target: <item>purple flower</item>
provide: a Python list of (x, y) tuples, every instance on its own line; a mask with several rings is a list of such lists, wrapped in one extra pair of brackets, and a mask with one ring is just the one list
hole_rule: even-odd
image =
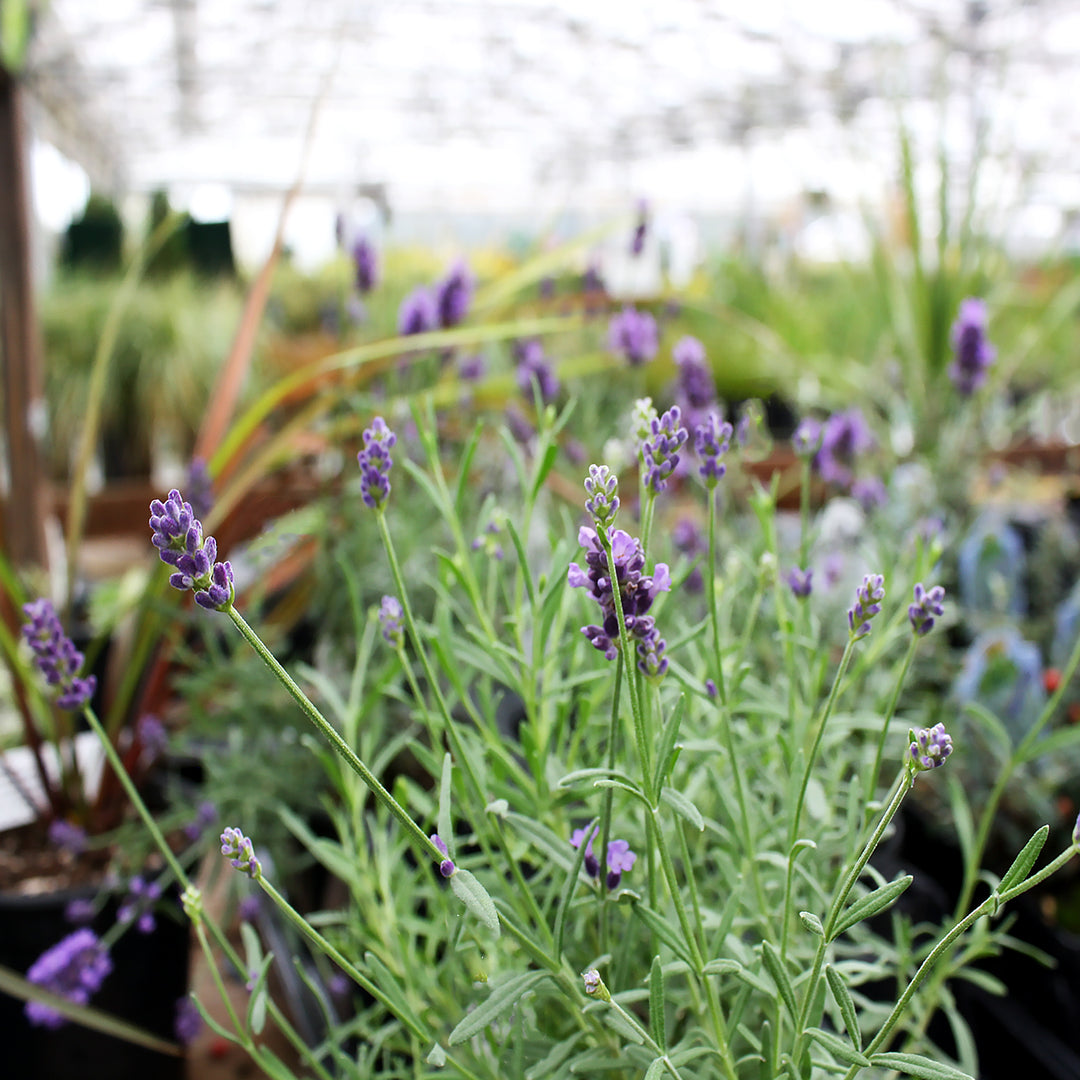
[(459, 378), (465, 381), (476, 381), (483, 377), (486, 369), (486, 362), (483, 354), (477, 353), (470, 356), (464, 357), (458, 362), (458, 372)]
[(474, 286), (473, 278), (464, 260), (458, 260), (452, 267), (445, 278), (435, 286), (435, 307), (438, 323), (443, 328), (451, 328), (460, 324), (466, 317), (471, 303)]
[(1072, 833), (1072, 843), (1074, 847), (1080, 848), (1080, 815), (1079, 813)]
[(821, 444), (813, 461), (824, 482), (845, 488), (849, 487), (854, 479), (853, 466), (858, 456), (875, 446), (875, 441), (860, 411), (856, 408), (829, 417), (823, 426)]
[(198, 1008), (190, 997), (185, 996), (179, 999), (176, 1004), (173, 1030), (177, 1040), (181, 1045), (186, 1046), (190, 1045), (202, 1030), (203, 1020)]
[(646, 312), (641, 312), (630, 306), (625, 306), (621, 312), (613, 317), (609, 325), (608, 343), (610, 351), (624, 357), (631, 366), (640, 366), (653, 358), (658, 350), (658, 332), (656, 322), (652, 315)]
[[(73, 932), (40, 956), (26, 973), (27, 980), (78, 1005), (86, 1005), (112, 970), (112, 964), (107, 951), (93, 931), (84, 927)], [(25, 1008), (26, 1016), (32, 1023), (55, 1029), (65, 1023), (65, 1018), (57, 1011), (43, 1003), (28, 1002)]]
[(166, 751), (169, 741), (169, 736), (164, 724), (159, 718), (152, 714), (144, 714), (137, 721), (135, 730), (136, 738), (141, 747), (141, 757), (148, 763), (157, 759)]
[(598, 994), (603, 984), (599, 972), (595, 967), (582, 972), (583, 985), (586, 993), (592, 997)]
[(438, 834), (436, 833), (430, 836), (431, 841), (444, 857), (439, 865), (440, 874), (445, 878), (451, 877), (456, 871), (456, 867), (453, 861), (449, 857), (448, 847)]
[(704, 687), (707, 694), (710, 698), (715, 699), (717, 698), (719, 694), (717, 686), (714, 680), (710, 678), (707, 678), (704, 683)]
[(164, 503), (156, 499), (151, 502), (149, 523), (153, 533), (152, 542), (158, 549), (161, 560), (176, 569), (170, 577), (170, 586), (182, 591), (192, 590), (199, 605), (209, 610), (226, 611), (232, 604), (236, 594), (230, 562), (217, 562), (217, 543), (213, 536), (203, 537), (203, 526), (178, 490), (172, 489)]
[(996, 350), (986, 339), (987, 312), (985, 303), (982, 299), (969, 298), (962, 301), (957, 319), (951, 330), (951, 340), (954, 351), (954, 360), (947, 370), (947, 374), (960, 394), (970, 396), (985, 383), (988, 371), (996, 357)]
[(395, 596), (383, 595), (378, 615), (384, 640), (396, 649), (403, 644), (403, 608)]
[(638, 205), (638, 218), (631, 238), (630, 251), (631, 255), (635, 257), (640, 256), (644, 249), (648, 230), (649, 216), (649, 205), (646, 199), (640, 199)]
[(939, 723), (930, 728), (910, 732), (912, 741), (909, 747), (910, 767), (915, 771), (925, 771), (940, 767), (951, 754), (953, 750), (951, 737), (947, 734), (943, 723)]
[(361, 496), (364, 504), (373, 509), (382, 510), (390, 492), (389, 472), (393, 462), (389, 452), (397, 442), (396, 435), (390, 430), (381, 416), (377, 416), (370, 427), (363, 432), (364, 448), (357, 454), (361, 477)]
[(190, 841), (195, 842), (202, 836), (204, 832), (216, 823), (218, 816), (217, 806), (211, 800), (203, 800), (197, 809), (194, 819), (184, 826), (184, 833)]
[(53, 845), (75, 856), (80, 855), (86, 851), (87, 843), (87, 834), (85, 829), (64, 819), (55, 819), (50, 824), (48, 830), (48, 839)]
[(90, 700), (96, 687), (96, 678), (93, 674), (81, 679), (76, 674), (83, 667), (84, 658), (64, 632), (52, 603), (48, 599), (40, 598), (24, 605), (23, 612), (28, 621), (22, 626), (22, 633), (34, 654), (34, 662), (49, 686), (57, 689), (56, 705), (65, 710), (78, 710)]
[(585, 842), (584, 868), (587, 874), (594, 879), (598, 877), (600, 868), (599, 861), (593, 852), (593, 842), (599, 833), (599, 827), (595, 826), (586, 836), (586, 830), (582, 828), (575, 829), (571, 835), (570, 842), (575, 849), (580, 849), (581, 845)]
[(352, 250), (352, 257), (355, 269), (355, 283), (357, 291), (362, 295), (366, 295), (374, 289), (378, 281), (379, 273), (377, 252), (371, 241), (366, 236), (359, 236), (354, 243)]
[(258, 880), (261, 876), (261, 865), (254, 853), (252, 841), (243, 834), (238, 828), (227, 827), (221, 835), (221, 853), (230, 858), (233, 867), (242, 871), (254, 880)]
[(648, 630), (640, 636), (637, 643), (638, 667), (644, 676), (657, 684), (667, 671), (669, 664), (667, 659), (663, 654), (666, 648), (666, 641), (661, 637), (654, 624)]
[(941, 617), (944, 613), (945, 588), (939, 585), (934, 586), (928, 590), (919, 582), (914, 587), (914, 603), (910, 605), (908, 611), (909, 617), (914, 633), (919, 636), (923, 636), (931, 630), (937, 617)]
[(196, 517), (200, 519), (210, 513), (214, 505), (213, 482), (206, 463), (202, 458), (195, 458), (189, 463), (186, 485), (191, 506)]
[[(647, 614), (658, 594), (671, 589), (670, 571), (666, 564), (658, 563), (652, 576), (644, 574), (645, 558), (640, 542), (621, 530), (615, 530), (609, 535), (627, 633), (637, 642), (651, 639), (655, 623), (653, 617)], [(584, 525), (579, 531), (579, 542), (585, 550), (586, 570), (571, 562), (567, 580), (571, 587), (586, 587), (601, 608), (602, 624), (583, 627), (581, 632), (610, 661), (616, 657), (619, 647), (619, 626), (615, 606), (614, 592), (608, 573), (607, 555), (596, 531)]]
[(678, 383), (677, 394), (688, 425), (693, 427), (705, 420), (710, 411), (715, 410), (717, 403), (715, 385), (711, 369), (708, 364), (704, 347), (699, 340), (691, 336), (685, 336), (678, 341), (672, 351), (674, 361), (678, 368)]
[(851, 486), (851, 495), (861, 506), (864, 511), (869, 513), (886, 505), (888, 498), (886, 486), (878, 476), (870, 476), (854, 480)]
[(435, 296), (428, 287), (419, 286), (405, 297), (399, 309), (398, 320), (398, 331), (400, 336), (410, 336), (435, 330), (438, 325), (438, 310)]
[[(671, 536), (673, 544), (677, 551), (691, 559), (708, 553), (708, 545), (696, 521), (689, 517), (681, 517), (672, 528)], [(704, 578), (700, 566), (694, 565), (682, 584), (686, 591), (691, 594), (700, 594), (704, 588)]]
[(527, 398), (532, 399), (534, 379), (539, 390), (540, 398), (543, 403), (548, 404), (554, 401), (558, 394), (560, 383), (544, 352), (542, 344), (538, 339), (529, 339), (518, 343), (515, 349), (518, 359), (518, 364), (516, 377), (518, 387)]
[(673, 406), (660, 417), (652, 420), (650, 426), (650, 437), (643, 442), (642, 452), (645, 469), (645, 488), (655, 496), (666, 489), (667, 481), (679, 463), (678, 451), (688, 438), (688, 432), (681, 424), (681, 413), (678, 406)]
[(848, 611), (849, 628), (852, 641), (856, 641), (870, 634), (870, 620), (881, 611), (881, 602), (885, 595), (882, 574), (864, 576), (863, 584), (858, 587), (855, 604)]
[(596, 262), (591, 262), (586, 268), (582, 276), (581, 288), (584, 293), (602, 293), (606, 292), (606, 287), (600, 266)]
[(803, 458), (811, 457), (817, 453), (820, 447), (823, 433), (823, 425), (817, 419), (810, 417), (804, 417), (798, 425), (792, 437), (792, 445), (796, 454)]
[(620, 505), (618, 494), (618, 483), (616, 475), (605, 465), (591, 464), (589, 471), (589, 476), (583, 483), (589, 497), (585, 503), (585, 508), (592, 518), (598, 530), (604, 530), (612, 524)]
[(76, 897), (65, 906), (64, 913), (65, 921), (77, 925), (88, 924), (93, 920), (96, 914), (96, 908), (94, 902), (87, 898)]
[(607, 850), (607, 860), (608, 872), (606, 882), (609, 889), (617, 888), (623, 873), (631, 870), (638, 856), (631, 850), (627, 841), (618, 839), (609, 842)]
[(695, 427), (695, 450), (702, 463), (698, 470), (708, 490), (714, 489), (726, 472), (726, 466), (719, 459), (728, 451), (733, 431), (732, 425), (727, 422), (721, 422), (716, 413), (710, 413), (705, 422)]
[(152, 910), (153, 906), (161, 896), (161, 887), (155, 882), (147, 882), (137, 874), (129, 882), (127, 895), (119, 907), (117, 913), (117, 921), (122, 924), (135, 922), (139, 932), (145, 934), (151, 933), (156, 925)]
[(797, 598), (804, 599), (810, 596), (812, 591), (812, 579), (813, 573), (812, 569), (803, 570), (798, 567), (792, 567), (788, 572), (785, 579), (792, 592)]
[(242, 921), (253, 922), (260, 912), (260, 899), (258, 893), (250, 893), (242, 898), (238, 905), (238, 916)]

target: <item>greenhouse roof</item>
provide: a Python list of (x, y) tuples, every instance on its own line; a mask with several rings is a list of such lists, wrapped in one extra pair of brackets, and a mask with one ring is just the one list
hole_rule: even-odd
[(739, 3), (698, 0), (359, 0), (51, 0), (36, 23), (26, 73), (40, 134), (84, 166), (96, 184), (119, 192), (220, 182), (232, 188), (283, 190), (294, 182), (303, 158), (308, 189), (338, 191), (385, 183), (406, 206), (523, 207), (543, 197), (582, 204), (664, 192), (699, 210), (738, 204), (751, 177), (765, 201), (802, 190), (821, 190), (845, 200), (877, 194), (896, 171), (898, 116), (903, 116), (924, 159), (933, 159), (939, 144), (964, 168), (981, 138), (991, 160), (987, 178), (1008, 195), (1080, 207), (1074, 171), (1080, 133), (1080, 11), (1071, 0), (757, 0)]

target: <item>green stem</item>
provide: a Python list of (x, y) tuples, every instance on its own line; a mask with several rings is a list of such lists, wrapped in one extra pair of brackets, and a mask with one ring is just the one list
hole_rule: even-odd
[(868, 779), (864, 797), (867, 804), (871, 802), (878, 780), (888, 729), (895, 712), (900, 693), (913, 660), (919, 639), (918, 635), (913, 634), (907, 651), (886, 712), (882, 722), (873, 767)]
[(811, 457), (805, 457), (802, 463), (800, 485), (800, 569), (806, 572), (808, 562), (810, 527), (810, 495), (811, 473)]
[[(619, 707), (624, 659), (621, 650), (616, 658), (615, 682), (608, 736), (607, 757), (608, 770), (615, 770)], [(601, 883), (604, 879), (604, 866), (611, 830), (614, 788), (608, 786), (604, 792), (601, 816)], [(608, 952), (607, 915), (608, 890), (603, 886), (600, 891), (600, 900), (598, 908), (600, 952), (604, 954)]]

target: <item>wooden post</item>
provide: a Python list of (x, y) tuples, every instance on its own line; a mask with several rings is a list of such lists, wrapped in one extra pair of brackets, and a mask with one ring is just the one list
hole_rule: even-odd
[(3, 532), (5, 553), (15, 566), (46, 566), (44, 520), (46, 501), (39, 441), (45, 416), (41, 360), (42, 347), (34, 300), (31, 261), (30, 201), (28, 186), (27, 143), (21, 88), (16, 78), (0, 64), (0, 357), (3, 369), (4, 424), (10, 481)]

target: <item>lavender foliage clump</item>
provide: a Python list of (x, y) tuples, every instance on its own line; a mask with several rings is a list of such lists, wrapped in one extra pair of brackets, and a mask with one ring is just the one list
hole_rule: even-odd
[(654, 358), (659, 346), (657, 325), (652, 315), (628, 306), (612, 318), (609, 325), (608, 342), (610, 350), (617, 355), (624, 357), (631, 366), (640, 366)]
[(225, 611), (232, 605), (236, 594), (231, 563), (217, 561), (217, 543), (213, 536), (203, 537), (203, 526), (178, 490), (172, 489), (164, 503), (156, 499), (151, 502), (149, 523), (153, 533), (152, 542), (158, 549), (161, 560), (176, 569), (170, 577), (170, 586), (181, 591), (192, 590), (199, 605), (209, 610)]
[(680, 461), (678, 451), (688, 438), (688, 432), (681, 424), (681, 412), (678, 406), (674, 406), (658, 418), (653, 418), (650, 425), (650, 436), (642, 443), (642, 452), (645, 469), (645, 488), (655, 496), (666, 489), (668, 480)]
[[(79, 1005), (87, 1005), (92, 995), (97, 992), (112, 969), (112, 963), (107, 950), (93, 931), (86, 927), (76, 930), (44, 953), (33, 963), (26, 976), (28, 981)], [(54, 1029), (65, 1023), (65, 1018), (53, 1008), (38, 1002), (28, 1002), (24, 1012), (31, 1023)]]
[(400, 336), (411, 336), (428, 332), (438, 328), (438, 311), (436, 299), (429, 287), (419, 286), (405, 297), (400, 306), (398, 316), (398, 331)]
[(516, 376), (517, 384), (522, 393), (532, 399), (534, 379), (539, 391), (541, 400), (545, 405), (554, 402), (558, 394), (560, 384), (539, 340), (535, 339), (528, 339), (518, 343), (515, 349), (518, 360), (518, 364)]
[(951, 736), (947, 734), (943, 723), (938, 723), (932, 727), (910, 732), (912, 740), (909, 747), (910, 767), (917, 771), (925, 771), (940, 767), (953, 752)]
[(814, 459), (815, 468), (825, 482), (843, 488), (849, 488), (854, 479), (853, 467), (860, 455), (873, 448), (875, 440), (860, 410), (856, 408), (831, 415), (823, 426), (820, 446)]
[(795, 597), (802, 599), (808, 598), (812, 592), (812, 583), (813, 569), (804, 570), (798, 567), (791, 567), (785, 577), (785, 579)]
[(444, 857), (439, 865), (440, 874), (445, 878), (451, 877), (456, 871), (456, 867), (453, 861), (449, 857), (449, 852), (446, 844), (437, 833), (430, 835), (431, 841)]
[(367, 295), (377, 286), (379, 275), (378, 256), (374, 245), (366, 236), (360, 236), (355, 241), (351, 251), (355, 273), (354, 281), (357, 291), (362, 295)]
[(708, 490), (714, 489), (726, 472), (726, 465), (721, 462), (721, 457), (728, 451), (733, 431), (732, 425), (726, 421), (721, 422), (716, 413), (710, 413), (705, 422), (695, 427), (695, 450), (701, 461), (699, 472)]
[(396, 649), (403, 644), (404, 637), (403, 624), (403, 609), (396, 597), (389, 595), (383, 595), (378, 616), (384, 640)]
[(884, 580), (882, 574), (865, 575), (863, 582), (857, 589), (856, 601), (848, 612), (849, 629), (852, 641), (857, 641), (868, 635), (871, 629), (871, 619), (881, 611), (881, 602), (885, 597)]
[(81, 679), (78, 674), (84, 664), (84, 656), (64, 632), (58, 616), (51, 602), (43, 597), (24, 605), (23, 612), (27, 620), (22, 629), (22, 634), (34, 654), (34, 664), (45, 678), (48, 685), (57, 691), (56, 704), (64, 710), (78, 710), (90, 700), (96, 688), (96, 677), (92, 674)]
[(243, 834), (240, 829), (233, 827), (227, 827), (221, 835), (221, 853), (230, 859), (233, 867), (243, 872), (256, 881), (261, 875), (261, 864), (254, 853), (252, 841)]
[(618, 483), (616, 475), (605, 465), (591, 464), (588, 476), (583, 484), (589, 497), (585, 503), (585, 508), (592, 518), (598, 530), (606, 529), (612, 524), (619, 508)]
[(381, 510), (387, 499), (391, 489), (389, 474), (393, 461), (389, 451), (396, 445), (396, 435), (389, 428), (381, 416), (377, 416), (370, 427), (363, 432), (364, 448), (357, 454), (361, 477), (361, 498), (365, 505), (372, 509)]
[[(659, 592), (671, 591), (671, 580), (668, 565), (658, 562), (652, 576), (644, 574), (645, 558), (640, 542), (622, 530), (614, 530), (610, 537), (622, 609), (628, 634), (636, 642), (651, 642), (655, 627), (655, 619), (647, 614)], [(576, 563), (570, 563), (568, 578), (571, 587), (585, 587), (601, 608), (602, 624), (582, 627), (582, 634), (609, 660), (615, 659), (619, 649), (619, 627), (614, 590), (608, 574), (607, 554), (597, 532), (584, 525), (579, 531), (579, 543), (586, 551), (585, 558), (587, 569), (583, 569)]]
[(939, 585), (934, 586), (927, 590), (920, 582), (913, 587), (914, 601), (908, 608), (909, 620), (916, 635), (924, 636), (933, 628), (936, 617), (941, 617), (944, 613), (945, 588)]
[(451, 328), (460, 324), (466, 318), (471, 303), (474, 287), (474, 281), (469, 269), (463, 260), (458, 260), (451, 268), (444, 279), (435, 286), (434, 303), (438, 325), (443, 328)]
[(996, 357), (996, 350), (988, 341), (986, 335), (987, 312), (985, 302), (976, 298), (968, 298), (961, 302), (958, 317), (951, 330), (951, 339), (954, 351), (954, 360), (947, 370), (947, 374), (959, 393), (969, 397), (985, 383), (988, 371)]

